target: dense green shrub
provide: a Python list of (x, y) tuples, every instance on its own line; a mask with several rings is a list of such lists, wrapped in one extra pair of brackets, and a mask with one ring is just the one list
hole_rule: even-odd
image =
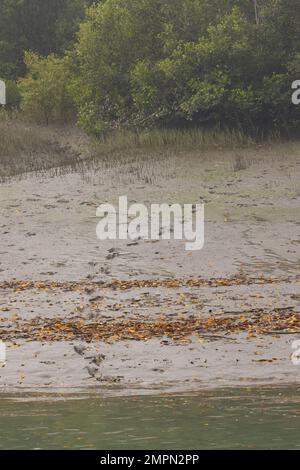
[[(258, 18), (255, 14), (253, 0), (100, 0), (96, 2), (89, 0), (56, 0), (51, 3), (34, 0), (3, 0), (0, 9), (0, 75), (7, 78), (22, 74), (18, 87), (22, 96), (22, 108), (29, 117), (39, 122), (62, 122), (74, 118), (75, 114), (80, 125), (89, 132), (99, 136), (112, 129), (129, 127), (142, 128), (156, 127), (173, 128), (185, 127), (232, 128), (252, 134), (271, 132), (293, 132), (299, 129), (300, 107), (291, 103), (291, 82), (300, 79), (300, 0), (258, 0)], [(9, 82), (13, 105), (18, 104), (18, 94), (13, 82)], [(81, 20), (81, 24), (75, 45), (74, 39)], [(7, 18), (13, 27), (7, 29)], [(18, 42), (18, 28), (22, 33)], [(22, 15), (17, 14), (18, 5)]]
[(82, 126), (89, 131), (98, 134), (109, 128), (114, 128), (126, 125), (145, 126), (214, 126), (237, 127), (247, 131), (292, 130), (298, 127), (300, 112), (298, 107), (291, 105), (291, 82), (298, 78), (292, 64), (296, 62), (295, 55), (299, 50), (300, 24), (300, 5), (298, 0), (258, 0), (259, 20), (257, 25), (252, 1), (210, 0), (108, 0), (91, 8), (80, 30), (76, 53), (78, 66), (76, 99), (79, 111), (79, 120)]
[(68, 58), (59, 58), (55, 55), (51, 55), (46, 58), (43, 58), (33, 53), (26, 53), (25, 58), (28, 74), (18, 82), (22, 98), (22, 109), (26, 116), (33, 120), (47, 125), (50, 123), (63, 123), (73, 118), (74, 112), (73, 102), (68, 88), (70, 80), (70, 67)]

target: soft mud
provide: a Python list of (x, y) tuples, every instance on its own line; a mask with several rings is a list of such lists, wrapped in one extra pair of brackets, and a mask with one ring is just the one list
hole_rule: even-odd
[[(299, 269), (300, 265), (300, 158), (266, 155), (261, 150), (258, 155), (246, 154), (246, 168), (236, 172), (234, 164), (236, 154), (217, 154), (209, 158), (186, 156), (187, 160), (168, 157), (166, 164), (115, 164), (108, 168), (101, 167), (81, 173), (72, 173), (61, 176), (43, 176), (27, 175), (27, 179), (6, 181), (0, 185), (1, 210), (0, 219), (0, 336), (7, 341), (7, 363), (1, 370), (0, 388), (2, 392), (21, 390), (55, 390), (63, 393), (72, 390), (95, 390), (102, 393), (121, 394), (143, 393), (155, 390), (196, 390), (200, 388), (258, 383), (298, 383), (299, 368), (291, 362), (292, 342), (299, 338), (297, 322), (287, 323), (299, 315), (300, 307)], [(103, 201), (117, 205), (120, 195), (127, 195), (130, 202), (150, 203), (193, 203), (204, 201), (206, 207), (205, 248), (198, 252), (185, 252), (184, 242), (139, 240), (134, 244), (125, 241), (103, 242), (96, 239), (96, 209)], [(47, 325), (53, 319), (71, 323), (79, 319), (83, 324), (121, 321), (148, 322), (238, 318), (244, 317), (250, 321), (255, 311), (257, 316), (273, 315), (276, 332), (251, 329), (220, 331), (206, 331), (208, 336), (188, 333), (170, 339), (167, 334), (144, 338), (116, 338), (113, 334), (105, 338), (56, 336), (56, 340), (21, 335), (25, 322)], [(100, 364), (93, 363), (98, 354), (106, 356)], [(279, 325), (275, 319), (279, 312), (285, 322)], [(81, 355), (73, 348), (78, 345), (84, 348)], [(110, 256), (112, 248), (116, 256)]]

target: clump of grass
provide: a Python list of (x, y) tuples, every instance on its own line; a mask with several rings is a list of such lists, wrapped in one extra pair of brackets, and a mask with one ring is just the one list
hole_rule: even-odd
[(242, 171), (247, 169), (250, 165), (250, 164), (249, 160), (248, 162), (244, 155), (238, 154), (236, 154), (235, 157), (233, 164), (233, 171), (236, 172)]

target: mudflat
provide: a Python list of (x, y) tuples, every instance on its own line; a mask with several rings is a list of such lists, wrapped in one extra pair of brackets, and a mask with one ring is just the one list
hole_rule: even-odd
[[(13, 393), (19, 390), (62, 394), (84, 392), (124, 395), (176, 391), (192, 391), (209, 388), (255, 384), (299, 383), (299, 367), (291, 362), (292, 344), (300, 336), (300, 185), (300, 158), (296, 148), (286, 152), (284, 145), (274, 148), (269, 147), (245, 150), (160, 155), (158, 159), (147, 157), (95, 165), (60, 175), (55, 172), (29, 173), (17, 179), (3, 180), (0, 186), (1, 209), (0, 220), (1, 241), (0, 256), (0, 337), (7, 344), (7, 363), (0, 371), (0, 391)], [(101, 241), (96, 238), (96, 207), (105, 202), (117, 205), (121, 195), (126, 195), (130, 203), (205, 203), (205, 245), (202, 251), (186, 252), (184, 241), (169, 240)]]

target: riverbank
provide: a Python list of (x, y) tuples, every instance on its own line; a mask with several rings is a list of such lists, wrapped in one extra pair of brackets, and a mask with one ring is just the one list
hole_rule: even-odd
[[(300, 249), (299, 189), (300, 163), (297, 145), (291, 144), (286, 146), (206, 151), (137, 153), (129, 158), (97, 159), (87, 166), (64, 172), (27, 173), (20, 179), (7, 179), (1, 183), (0, 335), (7, 344), (7, 364), (1, 370), (0, 387), (1, 393), (18, 391), (67, 394), (88, 391), (109, 395), (122, 395), (185, 392), (217, 387), (256, 384), (298, 383), (299, 368), (291, 362), (292, 342), (300, 337), (299, 318), (300, 306), (299, 285)], [(205, 248), (198, 252), (185, 252), (184, 241), (99, 241), (96, 237), (96, 209), (103, 201), (116, 205), (120, 195), (127, 195), (130, 203), (205, 203)]]

